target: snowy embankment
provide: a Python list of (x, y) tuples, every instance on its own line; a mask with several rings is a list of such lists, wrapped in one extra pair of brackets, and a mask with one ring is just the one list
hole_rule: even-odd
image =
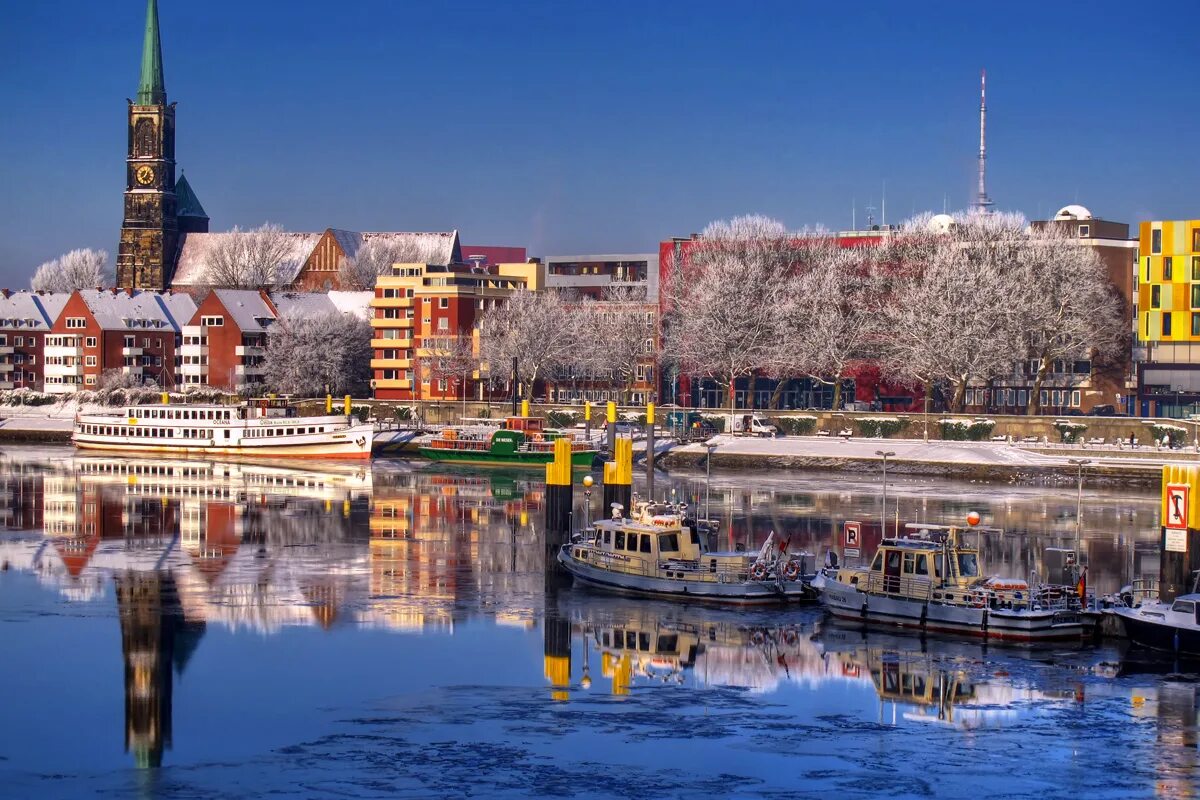
[[(906, 439), (855, 438), (800, 436), (773, 439), (719, 435), (708, 441), (714, 445), (712, 465), (716, 467), (749, 469), (771, 468), (878, 471), (881, 465), (880, 451), (888, 453), (888, 470), (899, 473), (940, 475), (989, 480), (1019, 480), (1053, 476), (1075, 477), (1076, 467), (1068, 462), (1069, 455), (1057, 456), (1033, 452), (1006, 443), (931, 441)], [(1157, 481), (1163, 464), (1179, 458), (1177, 454), (1157, 453), (1143, 459), (1095, 458), (1087, 468), (1089, 475), (1139, 482)], [(676, 447), (661, 459), (665, 467), (702, 466), (706, 455), (705, 445), (697, 443)]]
[(112, 408), (97, 404), (78, 404), (73, 401), (43, 405), (0, 405), (0, 434), (41, 433), (60, 433), (65, 440), (71, 432), (75, 413), (93, 413), (112, 412)]

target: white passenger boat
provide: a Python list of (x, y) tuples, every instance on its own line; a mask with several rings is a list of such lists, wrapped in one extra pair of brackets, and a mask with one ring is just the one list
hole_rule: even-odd
[(811, 555), (787, 553), (788, 544), (772, 533), (757, 552), (711, 550), (700, 529), (709, 523), (688, 517), (687, 506), (635, 501), (632, 517), (626, 519), (620, 506), (614, 504), (613, 519), (597, 522), (560, 549), (557, 560), (579, 582), (613, 592), (731, 603), (782, 603), (816, 599), (809, 586)]
[(263, 400), (235, 405), (148, 405), (130, 406), (117, 413), (79, 414), (75, 419), (72, 439), (77, 448), (93, 450), (248, 456), (270, 458), (313, 458), (368, 459), (372, 453), (373, 430), (370, 424), (358, 424), (352, 416), (339, 415), (300, 417), (294, 409), (278, 401)]
[(931, 525), (909, 525), (907, 535), (883, 539), (869, 567), (827, 567), (812, 582), (822, 602), (835, 617), (862, 622), (915, 628), (925, 631), (968, 635), (981, 638), (1026, 642), (1080, 639), (1083, 625), (1074, 587), (1031, 585), (1026, 580), (981, 576), (978, 549), (963, 542), (964, 529), (957, 526)]

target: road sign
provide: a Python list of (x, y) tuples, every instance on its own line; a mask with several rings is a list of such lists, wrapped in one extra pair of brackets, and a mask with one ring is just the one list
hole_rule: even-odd
[(1166, 528), (1176, 530), (1186, 530), (1188, 526), (1189, 508), (1189, 486), (1185, 484), (1168, 484), (1166, 488), (1166, 513), (1164, 524)]
[(846, 556), (857, 556), (860, 554), (861, 534), (861, 524), (857, 522), (844, 522), (843, 554)]

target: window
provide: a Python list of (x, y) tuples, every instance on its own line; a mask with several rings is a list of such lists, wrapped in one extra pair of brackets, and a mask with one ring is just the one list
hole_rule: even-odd
[(85, 346), (89, 348), (93, 348), (97, 347), (97, 337), (85, 337)]
[(1156, 309), (1160, 307), (1161, 299), (1161, 288), (1158, 284), (1151, 287), (1151, 307)]
[(223, 316), (201, 316), (201, 325), (208, 327), (223, 327)]
[(978, 577), (978, 563), (976, 554), (968, 552), (961, 552), (957, 554), (957, 564), (960, 577)]
[(1200, 308), (1200, 284), (1193, 284), (1191, 287), (1191, 308)]
[(1200, 228), (1192, 228), (1192, 250), (1195, 252), (1200, 252)]
[(96, 375), (86, 375), (85, 378), (85, 385), (92, 385), (96, 384)]
[(85, 356), (85, 366), (93, 367), (97, 365), (97, 357), (89, 355), (90, 356)]
[(677, 534), (661, 534), (659, 537), (659, 547), (660, 553), (671, 552), (676, 552), (679, 550)]
[(65, 325), (67, 329), (81, 329), (86, 327), (86, 323), (85, 318), (72, 317), (66, 319)]
[(1071, 406), (1077, 408), (1081, 405), (1081, 392), (1078, 390), (1073, 390), (1071, 393)]
[(603, 535), (603, 545), (607, 546), (611, 544), (612, 537), (611, 535), (611, 531), (607, 530), (604, 530)]
[(638, 548), (638, 541), (640, 537), (638, 533), (627, 533), (626, 544), (626, 549), (631, 552), (637, 552)]
[(1078, 234), (1080, 238), (1087, 238), (1090, 234), (1090, 225), (1080, 225), (1078, 229)]
[(437, 330), (441, 331), (445, 331), (449, 330), (449, 319), (444, 317), (437, 319)]
[(625, 550), (625, 542), (626, 534), (622, 531), (617, 531), (615, 534), (614, 550)]
[(1193, 336), (1200, 336), (1200, 313), (1193, 312), (1191, 315), (1191, 332)]
[(439, 309), (449, 309), (449, 298), (445, 297), (441, 297), (439, 300)]
[(1168, 281), (1173, 279), (1173, 261), (1172, 257), (1163, 257), (1163, 280)]
[(1200, 256), (1193, 256), (1191, 260), (1191, 279), (1194, 281), (1200, 281)]
[(1151, 254), (1160, 254), (1162, 250), (1162, 229), (1155, 229), (1151, 231)]
[(926, 554), (919, 554), (916, 561), (915, 574), (920, 575), (928, 575), (928, 558)]
[(1151, 282), (1151, 261), (1149, 257), (1146, 257), (1145, 261), (1144, 272), (1144, 282)]
[(652, 553), (652, 537), (649, 535), (641, 535), (640, 552), (645, 553)]
[(1164, 312), (1162, 315), (1161, 332), (1162, 336), (1170, 336), (1172, 332), (1172, 321), (1170, 312)]

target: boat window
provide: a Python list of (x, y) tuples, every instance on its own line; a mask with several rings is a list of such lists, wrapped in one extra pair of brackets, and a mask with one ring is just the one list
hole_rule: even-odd
[(625, 648), (629, 650), (636, 650), (637, 642), (637, 635), (635, 631), (625, 631)]
[(943, 576), (944, 571), (943, 564), (943, 553), (937, 553), (934, 558), (934, 575), (939, 578)]
[(1172, 604), (1171, 611), (1189, 614), (1195, 613), (1195, 605), (1194, 601), (1181, 600), (1177, 600)]
[(665, 634), (659, 636), (657, 640), (657, 653), (673, 653), (677, 651), (678, 647), (678, 636), (674, 634)]
[(871, 571), (882, 571), (882, 566), (883, 556), (882, 551), (877, 553), (871, 567)]
[(617, 531), (615, 535), (615, 542), (614, 549), (619, 550), (625, 549), (625, 533), (622, 531)]
[(900, 564), (901, 552), (892, 550), (888, 553), (887, 562), (887, 569), (889, 572), (898, 573), (900, 568)]
[(978, 563), (977, 554), (969, 552), (957, 553), (957, 566), (960, 577), (978, 577)]
[(926, 554), (921, 554), (917, 556), (915, 574), (920, 575), (928, 575), (928, 558)]
[(603, 530), (603, 544), (608, 547), (611, 543), (612, 532), (608, 530)]
[(650, 645), (649, 634), (641, 631), (638, 635), (638, 650), (645, 652), (650, 651)]
[(665, 552), (676, 552), (679, 550), (677, 534), (661, 534), (659, 537), (659, 549), (660, 553)]
[(627, 536), (627, 544), (626, 548), (628, 551), (635, 552), (638, 550), (638, 544), (639, 534), (635, 533), (629, 533)]
[(640, 552), (645, 553), (652, 553), (652, 535), (641, 535)]
[(602, 645), (605, 647), (611, 647), (611, 636), (610, 632), (606, 630), (602, 632)]
[(903, 572), (906, 574), (911, 574), (914, 572), (915, 560), (915, 554), (911, 553), (905, 553), (903, 557)]

